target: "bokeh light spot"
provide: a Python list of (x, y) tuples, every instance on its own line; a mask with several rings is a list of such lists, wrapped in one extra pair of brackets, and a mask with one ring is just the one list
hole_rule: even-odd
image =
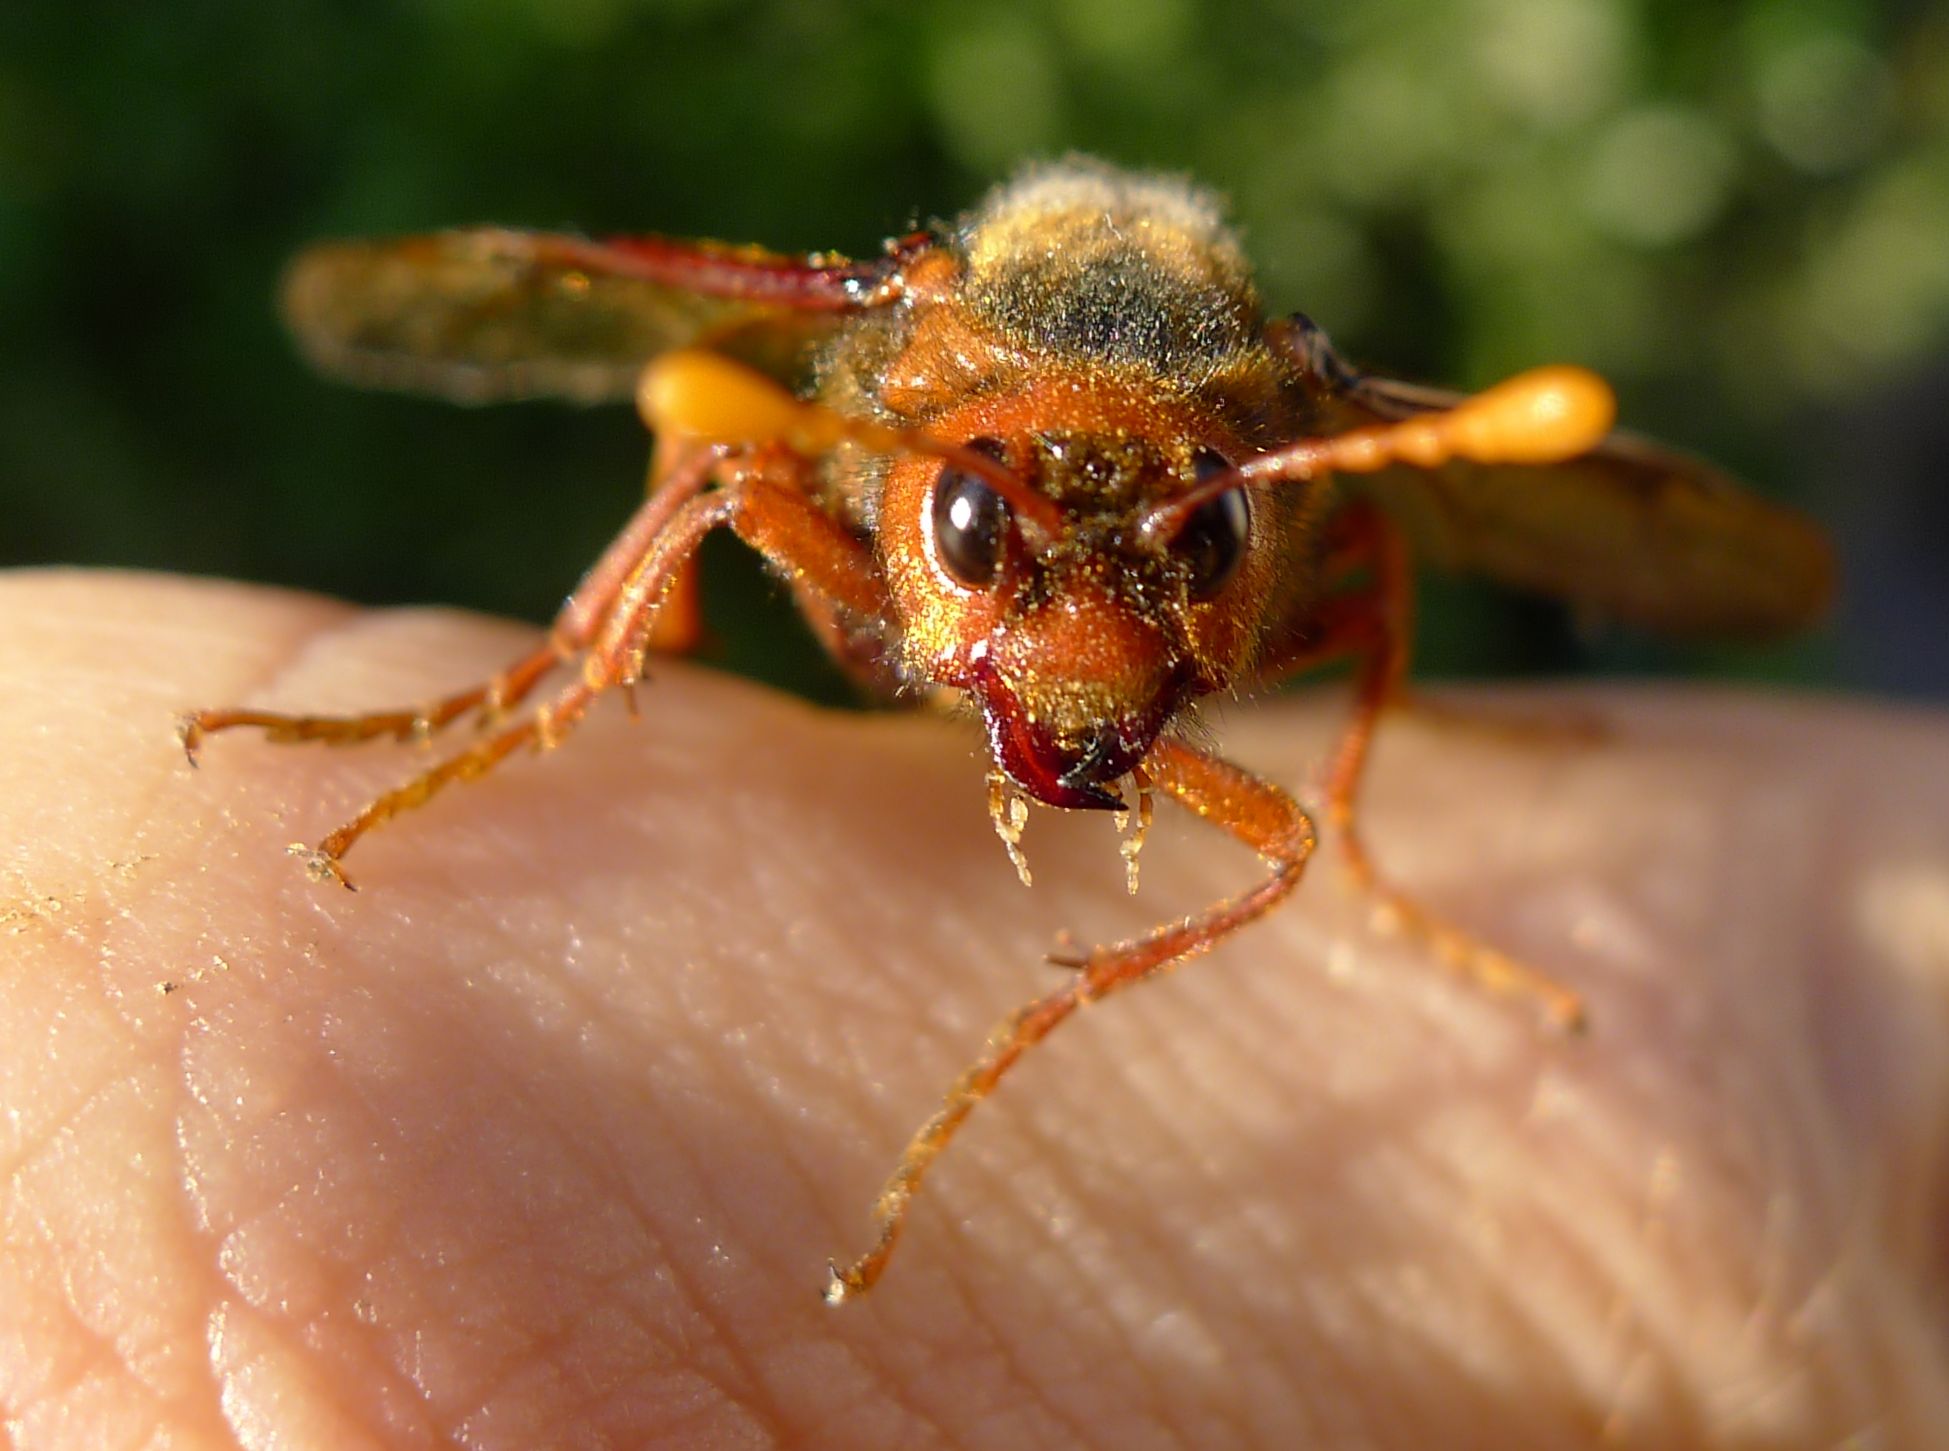
[(1002, 172), (1024, 156), (1059, 148), (1062, 82), (1047, 35), (1027, 16), (989, 12), (972, 14), (961, 27), (944, 32), (935, 42), (928, 71), (928, 89), (933, 111), (944, 141), (962, 162), (979, 171)]
[(1736, 154), (1727, 133), (1698, 110), (1674, 105), (1649, 105), (1632, 110), (1609, 125), (1596, 139), (1586, 174), (1583, 198), (1586, 212), (1601, 230), (1619, 239), (1647, 246), (1667, 246), (1701, 234), (1718, 216), (1726, 204), (1736, 168)]

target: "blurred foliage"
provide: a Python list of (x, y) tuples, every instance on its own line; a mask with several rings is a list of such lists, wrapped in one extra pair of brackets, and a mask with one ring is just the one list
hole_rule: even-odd
[[(1188, 172), (1229, 194), (1275, 308), (1305, 307), (1354, 356), (1412, 376), (1474, 384), (1547, 358), (1585, 361), (1617, 380), (1632, 424), (1712, 454), (1834, 522), (1850, 554), (1852, 605), (1826, 641), (1766, 657), (1768, 672), (1949, 690), (1949, 510), (1941, 499), (1949, 275), (1949, 14), (1892, 0), (1754, 0), (1703, 7), (1672, 0), (1027, 0), (732, 3), (727, 0), (300, 0), (152, 5), (13, 0), (0, 25), (0, 558), (179, 567), (315, 588), (370, 601), (441, 600), (543, 619), (631, 504), (644, 452), (631, 417), (534, 405), (475, 413), (334, 389), (306, 377), (277, 333), (269, 302), (281, 261), (309, 238), (490, 221), (601, 232), (652, 230), (863, 252), (920, 217), (955, 213), (1022, 158), (1081, 148), (1129, 164)], [(1424, 658), (1444, 671), (1698, 666), (1655, 644), (1581, 634), (1560, 610), (1444, 583), (1429, 598)], [(714, 620), (733, 663), (802, 688), (831, 685), (794, 621), (735, 548), (712, 548)]]

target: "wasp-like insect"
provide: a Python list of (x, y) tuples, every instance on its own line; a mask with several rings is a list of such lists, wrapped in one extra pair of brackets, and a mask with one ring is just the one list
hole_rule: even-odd
[[(833, 1303), (871, 1287), (884, 1267), (924, 1173), (972, 1109), (1022, 1055), (1081, 1006), (1206, 951), (1292, 892), (1316, 844), (1314, 822), (1286, 792), (1194, 744), (1181, 727), (1197, 702), (1339, 659), (1355, 665), (1355, 711), (1326, 773), (1324, 820), (1339, 836), (1357, 884), (1450, 967), (1490, 987), (1531, 997), (1565, 1026), (1582, 1022), (1576, 995), (1426, 911), (1377, 874), (1358, 834), (1357, 797), (1375, 721), (1404, 676), (1410, 600), (1409, 550), (1655, 629), (1751, 635), (1785, 632), (1813, 618), (1830, 592), (1830, 556), (1819, 531), (1697, 462), (1609, 430), (1610, 391), (1580, 369), (1547, 369), (1467, 399), (1354, 371), (1305, 317), (1266, 321), (1246, 261), (1210, 198), (1184, 184), (1077, 160), (1029, 170), (957, 223), (895, 239), (872, 261), (660, 239), (600, 241), (490, 229), (317, 247), (295, 263), (283, 301), (297, 337), (319, 367), (359, 382), (479, 401), (546, 396), (589, 402), (634, 398), (657, 437), (648, 498), (566, 603), (545, 644), (489, 682), (417, 709), (336, 718), (211, 709), (182, 722), (188, 750), (210, 732), (251, 725), (280, 741), (423, 737), (467, 716), (494, 730), (364, 809), (305, 853), (314, 875), (346, 885), (341, 858), (366, 831), (522, 749), (556, 747), (602, 694), (634, 685), (652, 648), (683, 649), (698, 638), (694, 554), (708, 532), (726, 526), (770, 561), (836, 659), (876, 692), (965, 699), (987, 727), (992, 821), (1026, 879), (1018, 841), (1029, 805), (1136, 811), (1140, 836), (1159, 791), (1256, 850), (1270, 871), (1250, 890), (1137, 937), (1063, 958), (1074, 974), (1006, 1019), (909, 1145), (877, 1202), (878, 1241), (828, 1283)], [(546, 703), (515, 713), (554, 669), (579, 667)]]

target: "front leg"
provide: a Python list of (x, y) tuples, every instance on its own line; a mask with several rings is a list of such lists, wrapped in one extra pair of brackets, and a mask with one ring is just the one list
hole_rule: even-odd
[(876, 1201), (878, 1236), (870, 1250), (845, 1268), (833, 1264), (824, 1298), (836, 1305), (871, 1288), (884, 1270), (925, 1173), (976, 1106), (1027, 1051), (1080, 1008), (1206, 952), (1240, 928), (1271, 910), (1294, 889), (1315, 846), (1315, 830), (1304, 810), (1282, 789), (1179, 740), (1163, 737), (1152, 747), (1141, 768), (1153, 784), (1201, 817), (1230, 832), (1270, 864), (1269, 876), (1246, 892), (1130, 940), (1093, 949), (1075, 965), (1080, 969), (1059, 989), (1024, 1005), (992, 1030), (983, 1054), (952, 1084), (940, 1109), (915, 1133)]
[[(694, 449), (684, 455), (671, 453), (660, 445), (653, 468), (651, 493), (564, 603), (544, 643), (491, 678), (423, 705), (339, 715), (293, 714), (240, 707), (196, 710), (178, 721), (178, 737), (192, 766), (207, 736), (240, 727), (257, 728), (276, 743), (320, 742), (344, 746), (382, 738), (425, 742), (453, 723), (473, 715), (486, 727), (523, 702), (549, 673), (588, 647), (613, 610), (620, 592), (684, 505), (713, 482), (727, 451)], [(665, 635), (660, 619), (655, 642), (675, 652), (695, 642), (696, 621), (682, 616), (675, 633)], [(686, 560), (671, 583), (665, 614), (675, 605), (683, 616), (686, 577), (694, 572), (694, 560)], [(666, 471), (660, 461), (667, 457), (677, 460)]]
[(192, 752), (204, 733), (241, 726), (262, 727), (273, 741), (321, 740), (347, 742), (383, 735), (423, 735), (468, 711), (516, 704), (556, 664), (579, 658), (580, 670), (555, 695), (516, 720), (379, 796), (312, 847), (293, 846), (314, 877), (350, 888), (341, 860), (361, 837), (399, 815), (425, 804), (451, 784), (481, 778), (521, 748), (549, 751), (561, 743), (603, 693), (629, 690), (639, 681), (662, 609), (709, 531), (727, 526), (800, 587), (833, 609), (876, 617), (885, 610), (882, 587), (870, 552), (818, 507), (803, 486), (808, 463), (791, 450), (776, 446), (741, 455), (715, 450), (697, 456), (691, 470), (656, 493), (626, 528), (567, 605), (550, 641), (497, 681), (451, 696), (432, 712), (390, 712), (348, 717), (293, 716), (243, 709), (197, 712), (182, 723), (183, 742)]

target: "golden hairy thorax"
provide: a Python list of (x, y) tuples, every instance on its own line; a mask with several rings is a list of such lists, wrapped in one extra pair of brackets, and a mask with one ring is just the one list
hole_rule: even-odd
[[(1135, 441), (1224, 435), (1236, 450), (1269, 448), (1296, 431), (1308, 399), (1291, 362), (1266, 348), (1264, 317), (1246, 258), (1210, 195), (1180, 180), (1123, 172), (1076, 158), (1028, 171), (994, 191), (943, 237), (944, 245), (910, 271), (906, 304), (836, 336), (819, 370), (818, 398), (833, 408), (905, 424), (939, 426), (977, 401), (1033, 392), (1032, 413), (1053, 409), (1062, 426), (1093, 428), (1108, 451)], [(889, 458), (856, 454), (835, 459), (830, 477), (835, 508), (876, 525)], [(1031, 427), (1037, 420), (1010, 409), (989, 409), (989, 420)], [(1060, 394), (1096, 394), (1095, 402), (1065, 409)], [(1073, 482), (1050, 476), (1047, 491), (1077, 496)]]
[(1069, 163), (1028, 174), (993, 193), (962, 233), (969, 308), (1020, 349), (1145, 369), (1157, 379), (1209, 379), (1259, 347), (1263, 319), (1248, 264), (1210, 198), (1182, 182)]

